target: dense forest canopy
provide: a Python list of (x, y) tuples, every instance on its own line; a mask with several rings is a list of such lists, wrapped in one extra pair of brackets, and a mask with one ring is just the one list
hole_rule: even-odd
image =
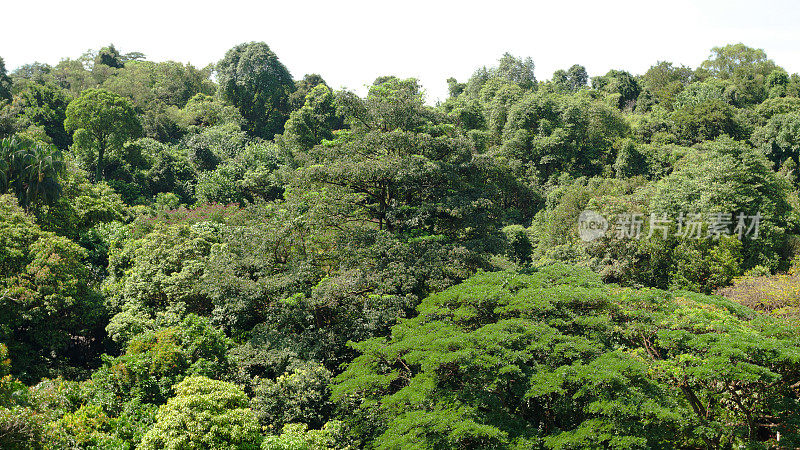
[(550, 79), (536, 78), (534, 60), (506, 53), (465, 80), (446, 79), (450, 98), (430, 106), (418, 81), (389, 75), (377, 78), (364, 96), (330, 87), (319, 74), (292, 74), (265, 42), (248, 42), (230, 49), (216, 64), (203, 68), (108, 47), (51, 65), (35, 62), (13, 69), (0, 66), (0, 448), (207, 449), (608, 448), (797, 448), (800, 438), (800, 75), (787, 73), (763, 51), (740, 43), (715, 47), (698, 68), (658, 61), (640, 75), (621, 68), (591, 75), (580, 63), (556, 71)]

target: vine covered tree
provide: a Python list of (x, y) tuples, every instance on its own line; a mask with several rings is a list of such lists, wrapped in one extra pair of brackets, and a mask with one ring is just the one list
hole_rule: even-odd
[(239, 108), (246, 122), (245, 129), (252, 135), (268, 139), (281, 132), (290, 111), (289, 95), (296, 87), (289, 72), (265, 42), (251, 42), (238, 45), (227, 52), (225, 56), (217, 65), (217, 76), (219, 83), (219, 93), (223, 98)]

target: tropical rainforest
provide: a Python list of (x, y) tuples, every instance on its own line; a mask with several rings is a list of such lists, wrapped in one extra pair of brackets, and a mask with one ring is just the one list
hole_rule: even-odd
[[(249, 41), (230, 49), (216, 64), (201, 68), (175, 61), (155, 62), (138, 52), (121, 53), (113, 45), (50, 65), (35, 62), (10, 70), (0, 61), (0, 448), (5, 449), (680, 449), (800, 448), (800, 75), (787, 73), (761, 50), (740, 43), (715, 47), (697, 68), (659, 61), (639, 75), (621, 68), (592, 76), (579, 63), (555, 72), (550, 80), (536, 79), (533, 59), (504, 54), (463, 80), (446, 79), (450, 97), (431, 105), (417, 79), (379, 76), (362, 94), (331, 88), (319, 74), (293, 75), (266, 43)], [(654, 234), (614, 235), (614, 217), (661, 217), (687, 214), (722, 215), (743, 211), (760, 218), (756, 231), (686, 237), (672, 220)], [(578, 216), (586, 209), (610, 218), (610, 229), (594, 240), (581, 239)]]

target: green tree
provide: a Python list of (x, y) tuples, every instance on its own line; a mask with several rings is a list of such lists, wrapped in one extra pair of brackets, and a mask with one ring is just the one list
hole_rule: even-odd
[(65, 129), (69, 132), (75, 132), (74, 139), (78, 145), (90, 147), (97, 154), (94, 160), (95, 170), (94, 182), (99, 182), (103, 180), (105, 164), (104, 158), (107, 150), (121, 147), (125, 141), (137, 137), (141, 130), (141, 126), (134, 110), (129, 101), (113, 93), (99, 89), (90, 89), (85, 91), (68, 105), (66, 112)]
[(114, 68), (121, 68), (125, 65), (120, 54), (113, 44), (111, 44), (108, 46), (103, 48), (98, 51), (94, 61), (95, 66), (99, 65), (103, 65)]
[(415, 317), (394, 326), (390, 337), (366, 340), (352, 345), (361, 353), (336, 380), (332, 398), (348, 408), (348, 424), (372, 446), (383, 449), (418, 448), (675, 448), (775, 444), (775, 431), (780, 430), (783, 445), (793, 445), (800, 438), (795, 427), (800, 417), (794, 405), (799, 396), (792, 386), (800, 377), (796, 367), (798, 342), (791, 328), (729, 301), (697, 294), (627, 289), (601, 284), (596, 274), (575, 267), (552, 264), (524, 275), (507, 272), (485, 273), (424, 300)]
[(530, 57), (523, 59), (517, 58), (507, 52), (500, 58), (496, 72), (496, 76), (517, 84), (524, 89), (533, 89), (536, 84), (536, 80), (534, 74), (535, 65), (533, 61)]
[(796, 112), (788, 114), (779, 114), (770, 118), (764, 126), (755, 130), (751, 139), (754, 144), (762, 148), (767, 157), (778, 167), (790, 159), (796, 163), (800, 162), (800, 113)]
[(290, 111), (289, 95), (295, 89), (290, 73), (265, 42), (252, 42), (238, 45), (227, 52), (225, 56), (216, 66), (219, 85), (219, 94), (238, 108), (245, 120), (245, 129), (250, 134), (268, 139), (281, 132)]
[(333, 406), (329, 400), (329, 386), (331, 374), (325, 367), (318, 363), (310, 362), (292, 367), (274, 380), (270, 379), (263, 380), (255, 389), (251, 405), (256, 415), (264, 426), (271, 430), (280, 430), (285, 424), (294, 423), (303, 423), (317, 429), (324, 425), (331, 412)]
[(712, 75), (724, 79), (745, 77), (749, 75), (753, 75), (758, 74), (764, 77), (768, 76), (776, 66), (772, 60), (768, 59), (766, 52), (762, 49), (751, 48), (742, 43), (738, 43), (712, 48), (711, 54), (708, 59), (701, 64), (702, 68), (710, 71)]
[(0, 205), (0, 225), (3, 237), (0, 241), (0, 266), (3, 274), (0, 280), (0, 313), (3, 325), (0, 329), (0, 342), (6, 342), (13, 356), (14, 372), (23, 382), (37, 381), (41, 376), (61, 374), (72, 377), (81, 372), (74, 368), (90, 364), (95, 355), (93, 348), (73, 348), (72, 338), (81, 337), (89, 342), (97, 336), (97, 325), (104, 315), (99, 296), (92, 290), (91, 274), (85, 264), (86, 251), (70, 240), (41, 230), (17, 205), (12, 196), (3, 196)]
[(71, 143), (71, 138), (64, 128), (64, 124), (66, 117), (66, 110), (69, 100), (62, 90), (51, 83), (42, 84), (34, 83), (26, 83), (22, 89), (15, 95), (10, 107), (10, 113), (15, 116), (16, 128), (21, 131), (33, 126), (41, 126), (53, 144), (63, 151), (67, 149)]
[(53, 205), (59, 197), (62, 189), (60, 179), (64, 171), (65, 166), (61, 152), (53, 147), (27, 141), (19, 141), (14, 138), (4, 138), (0, 143), (0, 185), (5, 191), (11, 186), (19, 202), (27, 211), (32, 207), (37, 207), (44, 203)]
[(302, 107), (305, 102), (306, 96), (315, 88), (320, 85), (324, 85), (327, 86), (327, 84), (320, 74), (305, 74), (301, 80), (295, 81), (295, 90), (290, 95), (290, 103), (292, 107), (292, 110), (296, 110)]
[(154, 426), (144, 435), (140, 449), (259, 449), (262, 439), (256, 418), (248, 406), (248, 397), (233, 384), (198, 376), (185, 379), (175, 387), (176, 396), (170, 399), (158, 412)]
[(286, 424), (279, 435), (267, 435), (262, 443), (261, 450), (347, 450), (357, 448), (345, 432), (345, 426), (341, 421), (335, 420), (326, 423), (321, 429), (313, 429), (309, 430), (306, 424)]
[(20, 171), (19, 178), (20, 183), (19, 190), (19, 197), (23, 206), (27, 209), (41, 202), (52, 204), (61, 196), (61, 185), (58, 180), (64, 170), (65, 166), (61, 152), (58, 149), (37, 145), (30, 148), (24, 153), (17, 156)]
[(611, 69), (605, 76), (592, 77), (592, 87), (612, 95), (618, 94), (616, 101), (616, 106), (620, 108), (628, 108), (634, 105), (641, 92), (641, 86), (635, 77), (628, 72), (623, 70), (615, 70)]
[(614, 167), (618, 178), (622, 178), (640, 175), (647, 175), (649, 172), (648, 162), (646, 157), (632, 140), (626, 140), (621, 146), (618, 152)]
[(529, 183), (543, 182), (564, 172), (585, 175), (600, 174), (605, 166), (614, 163), (614, 142), (628, 133), (628, 128), (618, 111), (593, 100), (584, 93), (561, 97), (553, 97), (544, 93), (537, 92), (528, 94), (511, 108), (503, 132), (503, 144), (499, 152), (515, 175)]
[(588, 75), (586, 70), (584, 66), (577, 64), (571, 66), (566, 73), (566, 77), (568, 85), (571, 91), (577, 91), (583, 88), (587, 85), (588, 79)]
[(790, 187), (786, 181), (771, 169), (771, 164), (762, 153), (745, 143), (734, 141), (728, 137), (722, 137), (714, 141), (702, 144), (679, 161), (672, 173), (657, 183), (650, 201), (650, 211), (660, 214), (667, 213), (672, 217), (677, 217), (680, 212), (710, 214), (718, 212), (736, 214), (743, 212), (748, 215), (761, 214), (758, 239), (743, 238), (743, 270), (759, 265), (776, 268), (780, 266), (788, 232), (796, 227), (791, 216), (788, 194)]
[(181, 317), (186, 312), (179, 308), (168, 309), (157, 314), (151, 314), (140, 308), (134, 307), (128, 309), (113, 319), (107, 328), (111, 337), (124, 345), (124, 353), (116, 358), (104, 357), (104, 365), (92, 374), (92, 382), (98, 389), (99, 400), (110, 411), (117, 412), (131, 402), (136, 403), (161, 405), (173, 395), (175, 385), (190, 375), (199, 375), (220, 378), (231, 370), (228, 354), (231, 343), (220, 330), (213, 327), (208, 319), (192, 314)]
[(185, 105), (179, 113), (179, 124), (185, 129), (190, 132), (195, 128), (212, 127), (229, 123), (232, 123), (238, 126), (242, 125), (243, 119), (236, 107), (225, 103), (219, 99), (202, 93), (198, 93), (187, 101)]
[(12, 82), (10, 77), (8, 76), (4, 61), (2, 57), (0, 57), (0, 101), (5, 100), (10, 100), (12, 92), (11, 93)]
[(674, 66), (672, 62), (660, 61), (655, 65), (651, 66), (648, 70), (642, 77), (642, 84), (645, 91), (649, 92), (654, 96), (657, 103), (671, 109), (676, 99), (676, 97), (692, 80), (693, 76), (693, 72), (691, 68), (684, 66)]
[(204, 271), (204, 260), (208, 255), (214, 242), (218, 241), (218, 231), (213, 224), (207, 223), (194, 226), (183, 224), (168, 226), (160, 224), (150, 232), (139, 238), (128, 241), (121, 248), (110, 255), (109, 276), (104, 283), (112, 310), (117, 313), (132, 305), (142, 308), (154, 315), (158, 311), (181, 304), (190, 312), (208, 314), (212, 307), (210, 300), (203, 294), (200, 281)]
[(708, 140), (713, 140), (719, 136), (726, 135), (738, 139), (742, 138), (744, 133), (743, 128), (737, 119), (734, 108), (730, 105), (720, 100), (709, 100), (695, 104), (682, 107), (676, 110), (672, 115), (673, 125), (676, 135), (680, 137), (683, 144), (688, 145)]
[(308, 149), (322, 142), (323, 139), (329, 140), (333, 138), (333, 131), (344, 127), (341, 118), (337, 115), (334, 94), (326, 85), (319, 85), (311, 90), (305, 98), (305, 102), (299, 110), (292, 112), (286, 124), (285, 136), (292, 141), (296, 142), (302, 149)]

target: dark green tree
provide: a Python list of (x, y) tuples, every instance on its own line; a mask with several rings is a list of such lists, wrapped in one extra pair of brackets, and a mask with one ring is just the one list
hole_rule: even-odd
[(61, 193), (61, 187), (60, 178), (64, 171), (65, 166), (61, 152), (54, 147), (39, 143), (34, 143), (27, 141), (19, 141), (14, 138), (4, 138), (0, 143), (0, 186), (4, 191), (11, 187), (18, 199), (20, 204), (27, 211), (32, 207), (38, 206), (42, 203), (53, 204), (59, 197)]
[(103, 48), (98, 51), (94, 61), (95, 66), (100, 65), (104, 65), (113, 68), (121, 68), (125, 65), (120, 54), (113, 44), (111, 44), (108, 46)]
[(327, 86), (327, 84), (320, 74), (305, 74), (301, 80), (295, 81), (295, 90), (290, 95), (290, 103), (293, 111), (302, 107), (305, 102), (306, 97), (316, 86), (323, 85)]
[(245, 120), (245, 130), (252, 135), (268, 139), (281, 132), (290, 111), (289, 96), (295, 87), (289, 72), (268, 45), (262, 42), (252, 42), (238, 45), (227, 52), (225, 56), (217, 65), (217, 79), (219, 83), (219, 94), (238, 108)]
[(8, 76), (4, 61), (2, 57), (0, 57), (0, 101), (5, 100), (11, 100), (11, 92), (12, 82), (10, 77)]
[(60, 88), (51, 83), (25, 83), (21, 90), (15, 95), (10, 107), (11, 114), (15, 116), (16, 128), (20, 130), (24, 130), (32, 126), (40, 126), (54, 145), (63, 151), (67, 150), (72, 141), (71, 137), (64, 128), (67, 107), (69, 99)]

